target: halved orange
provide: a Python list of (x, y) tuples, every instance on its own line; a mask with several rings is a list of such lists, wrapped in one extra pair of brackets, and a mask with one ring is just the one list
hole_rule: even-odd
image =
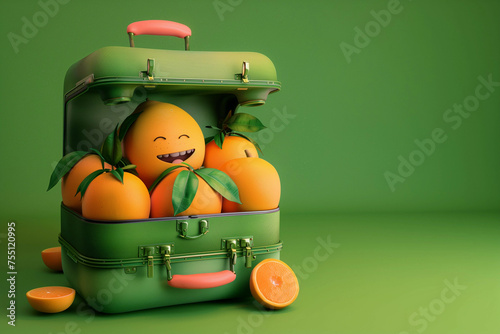
[(26, 294), (28, 300), (31, 306), (38, 311), (46, 313), (56, 313), (61, 312), (65, 310), (70, 307), (74, 300), (75, 296), (75, 290), (71, 288), (67, 287), (57, 286), (50, 286), (46, 287), (42, 287), (30, 290)]
[(60, 245), (59, 247), (54, 247), (46, 249), (41, 252), (42, 259), (46, 266), (55, 271), (62, 271), (61, 249)]
[(253, 296), (257, 301), (266, 307), (272, 309), (280, 309), (292, 304), (297, 297), (299, 292), (299, 283), (292, 269), (282, 261), (275, 259), (265, 259), (255, 266), (251, 273), (250, 282), (250, 289)]

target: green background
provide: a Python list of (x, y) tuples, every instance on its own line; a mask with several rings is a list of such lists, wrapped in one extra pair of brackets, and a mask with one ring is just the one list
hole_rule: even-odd
[[(59, 5), (58, 12), (15, 52), (8, 38), (10, 32), (22, 36), (23, 18), (31, 22), (42, 8), (38, 1), (11, 1), (2, 3), (2, 52), (0, 56), (4, 78), (0, 92), (4, 103), (0, 116), (0, 213), (2, 254), (6, 249), (7, 221), (17, 222), (18, 304), (18, 333), (34, 325), (42, 332), (64, 333), (66, 324), (74, 321), (81, 332), (132, 331), (185, 328), (189, 333), (208, 326), (207, 332), (304, 332), (308, 330), (345, 333), (497, 333), (500, 328), (499, 246), (500, 228), (500, 87), (496, 87), (457, 128), (443, 118), (454, 105), (472, 101), (481, 77), (500, 82), (499, 1), (460, 1), (402, 0), (386, 26), (374, 24), (374, 14), (387, 9), (390, 1), (254, 1), (220, 0), (227, 10), (215, 8), (214, 1), (73, 1)], [(258, 51), (268, 56), (275, 64), (283, 91), (271, 96), (263, 107), (240, 109), (258, 116), (264, 123), (281, 125), (260, 138), (266, 158), (278, 169), (282, 183), (282, 234), (285, 245), (281, 258), (298, 270), (309, 265), (309, 276), (299, 275), (301, 294), (293, 306), (257, 322), (261, 313), (249, 302), (219, 302), (168, 308), (111, 317), (99, 315), (92, 322), (72, 309), (56, 316), (42, 316), (31, 310), (22, 294), (33, 287), (66, 283), (63, 277), (44, 270), (38, 251), (55, 245), (59, 226), (59, 191), (45, 192), (49, 176), (62, 151), (63, 78), (70, 65), (99, 48), (110, 45), (127, 46), (126, 25), (144, 19), (164, 19), (184, 23), (192, 28), (191, 50), (218, 51)], [(468, 289), (425, 327), (409, 322), (409, 316), (439, 299), (445, 280), (452, 282), (455, 278)], [(398, 173), (401, 157), (406, 160), (419, 155), (416, 141), (426, 141), (436, 129), (442, 129), (446, 137), (406, 178), (391, 188), (384, 173)], [(174, 38), (139, 36), (136, 46), (181, 49), (184, 43)], [(318, 238), (328, 236), (341, 245), (327, 260), (319, 263), (314, 256)], [(366, 27), (370, 35), (347, 60), (340, 45), (355, 46)], [(242, 329), (238, 319), (248, 319), (260, 325)], [(292, 116), (284, 122), (278, 115), (285, 113)], [(7, 304), (5, 293), (1, 292), (3, 305)]]

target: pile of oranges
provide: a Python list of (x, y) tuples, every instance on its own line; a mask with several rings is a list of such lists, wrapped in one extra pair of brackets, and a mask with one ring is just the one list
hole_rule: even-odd
[[(49, 190), (61, 179), (62, 200), (65, 206), (89, 219), (113, 221), (235, 212), (270, 210), (278, 207), (281, 191), (279, 175), (273, 166), (258, 156), (259, 145), (241, 132), (254, 132), (265, 128), (259, 120), (249, 114), (229, 112), (219, 127), (207, 126), (218, 131), (213, 137), (205, 139), (200, 126), (187, 112), (172, 104), (148, 100), (139, 105), (103, 142), (100, 150), (92, 149), (88, 152), (78, 151), (71, 152), (62, 158), (52, 173), (49, 184)], [(252, 269), (249, 289), (258, 302), (268, 308), (279, 309), (290, 305), (298, 295), (299, 288), (297, 279), (290, 267), (280, 260), (266, 259)], [(28, 291), (27, 297), (31, 305), (39, 311), (51, 313), (63, 311), (73, 303), (75, 290), (64, 287), (44, 287)], [(42, 252), (42, 259), (50, 269), (62, 271), (61, 247), (53, 247)]]
[(73, 152), (64, 157), (53, 172), (49, 189), (62, 178), (61, 188), (64, 205), (89, 219), (106, 220), (140, 219), (188, 215), (212, 214), (224, 212), (254, 211), (276, 209), (279, 204), (281, 190), (279, 176), (275, 168), (268, 162), (258, 157), (258, 145), (249, 138), (230, 129), (229, 118), (233, 119), (234, 128), (259, 130), (260, 121), (247, 114), (238, 113), (234, 115), (230, 113), (214, 138), (206, 140), (198, 123), (184, 110), (172, 104), (148, 100), (139, 105), (133, 113), (111, 134), (105, 140), (100, 151), (94, 149), (89, 152)]

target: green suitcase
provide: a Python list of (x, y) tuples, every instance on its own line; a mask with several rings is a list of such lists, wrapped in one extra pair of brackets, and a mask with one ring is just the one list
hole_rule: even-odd
[[(170, 305), (249, 296), (249, 279), (252, 268), (259, 262), (267, 258), (278, 259), (282, 246), (279, 236), (279, 209), (264, 211), (226, 213), (209, 215), (155, 218), (138, 221), (99, 221), (86, 219), (61, 204), (61, 230), (59, 241), (62, 247), (63, 271), (70, 284), (95, 310), (106, 313), (117, 313)], [(192, 115), (201, 126), (206, 137), (213, 135), (204, 125), (214, 125), (230, 111), (242, 105), (263, 105), (269, 93), (280, 90), (273, 63), (262, 54), (247, 52), (201, 52), (189, 50), (190, 29), (184, 25), (167, 21), (140, 21), (128, 26), (131, 47), (106, 47), (98, 50), (71, 66), (67, 72), (64, 84), (64, 154), (77, 150), (86, 150), (99, 147), (105, 137), (146, 98), (177, 105)], [(181, 51), (134, 48), (133, 36), (141, 34), (171, 35), (185, 39), (186, 51)]]

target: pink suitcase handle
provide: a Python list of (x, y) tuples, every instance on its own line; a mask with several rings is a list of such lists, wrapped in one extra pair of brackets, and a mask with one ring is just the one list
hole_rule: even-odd
[(186, 50), (189, 50), (189, 38), (191, 35), (191, 29), (187, 26), (183, 24), (171, 21), (161, 20), (147, 20), (141, 21), (134, 22), (128, 25), (127, 30), (129, 37), (131, 47), (134, 47), (134, 43), (133, 38), (134, 35), (151, 35), (172, 36), (181, 38), (185, 38)]
[(236, 274), (229, 270), (223, 270), (223, 271), (212, 273), (208, 273), (185, 275), (173, 275), (171, 280), (168, 281), (168, 285), (175, 288), (188, 289), (202, 289), (218, 287), (232, 282), (236, 279)]
[(173, 36), (181, 38), (185, 38), (187, 36), (191, 36), (191, 29), (187, 26), (183, 24), (171, 21), (159, 20), (147, 20), (143, 21), (139, 21), (129, 24), (127, 28), (127, 33), (132, 33), (135, 35), (152, 35)]

